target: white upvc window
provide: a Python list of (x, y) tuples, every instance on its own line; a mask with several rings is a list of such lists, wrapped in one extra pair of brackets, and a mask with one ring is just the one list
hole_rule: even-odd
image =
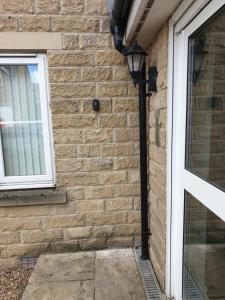
[(0, 190), (8, 189), (37, 188), (54, 186), (54, 174), (52, 140), (47, 79), (47, 75), (46, 58), (44, 54), (32, 55), (16, 56), (10, 55), (0, 56)]

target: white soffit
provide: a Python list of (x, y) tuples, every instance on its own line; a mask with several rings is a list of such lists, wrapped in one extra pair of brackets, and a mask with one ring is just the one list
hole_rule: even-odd
[(134, 0), (131, 8), (127, 24), (125, 32), (124, 39), (125, 44), (129, 44), (131, 41), (138, 25), (141, 19), (147, 5), (149, 1), (147, 0)]
[(145, 49), (147, 49), (157, 34), (165, 23), (173, 13), (176, 10), (177, 6), (184, 0), (155, 0), (153, 3), (152, 7), (151, 7), (143, 25), (138, 35), (137, 39), (140, 45)]

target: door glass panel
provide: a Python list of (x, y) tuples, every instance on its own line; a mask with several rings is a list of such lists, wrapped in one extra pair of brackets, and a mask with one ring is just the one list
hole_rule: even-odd
[(189, 38), (188, 84), (187, 119), (186, 138), (186, 169), (215, 185), (225, 190), (225, 26), (225, 8), (215, 15)]
[(208, 209), (189, 193), (185, 191), (185, 207), (184, 230), (184, 239), (183, 274), (183, 299), (215, 299), (220, 300), (225, 299), (225, 222)]

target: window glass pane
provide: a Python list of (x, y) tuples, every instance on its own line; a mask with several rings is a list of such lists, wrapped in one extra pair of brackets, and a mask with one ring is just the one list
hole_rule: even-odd
[(5, 169), (5, 176), (17, 176), (40, 175), (45, 175), (45, 165), (44, 152), (43, 135), (42, 124), (38, 123), (28, 123), (24, 124), (20, 124), (2, 125), (1, 130), (1, 136), (3, 148), (3, 157)]
[(0, 68), (0, 122), (20, 121), (37, 120), (41, 120), (41, 111), (40, 98), (38, 76), (38, 65), (32, 64), (34, 65), (1, 65)]
[(225, 222), (208, 209), (190, 194), (186, 192), (185, 197), (185, 212), (184, 235), (184, 248), (183, 271), (183, 296), (185, 300), (188, 299), (210, 299), (225, 300)]
[(206, 180), (221, 188), (225, 189), (225, 32), (224, 28), (225, 16), (225, 10), (223, 9), (205, 24), (195, 33), (189, 39), (188, 101), (187, 110), (187, 122), (186, 161), (186, 168)]
[(38, 65), (32, 64), (30, 65), (4, 65), (0, 66), (0, 125), (1, 139), (3, 154), (4, 170), (5, 176), (18, 176), (41, 175), (46, 175), (44, 149), (43, 132), (41, 110), (38, 76)]

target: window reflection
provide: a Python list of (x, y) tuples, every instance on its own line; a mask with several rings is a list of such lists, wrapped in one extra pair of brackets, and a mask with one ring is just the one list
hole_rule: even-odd
[(183, 296), (185, 300), (198, 299), (205, 299), (209, 300), (213, 299), (220, 300), (225, 300), (225, 222), (208, 209), (190, 194), (186, 192), (185, 195), (185, 212), (184, 235), (184, 248), (183, 271)]
[(225, 189), (225, 33), (224, 29), (225, 19), (225, 10), (223, 9), (206, 24), (201, 27), (189, 40), (189, 54), (188, 87), (187, 120), (186, 163), (187, 169), (221, 188)]

